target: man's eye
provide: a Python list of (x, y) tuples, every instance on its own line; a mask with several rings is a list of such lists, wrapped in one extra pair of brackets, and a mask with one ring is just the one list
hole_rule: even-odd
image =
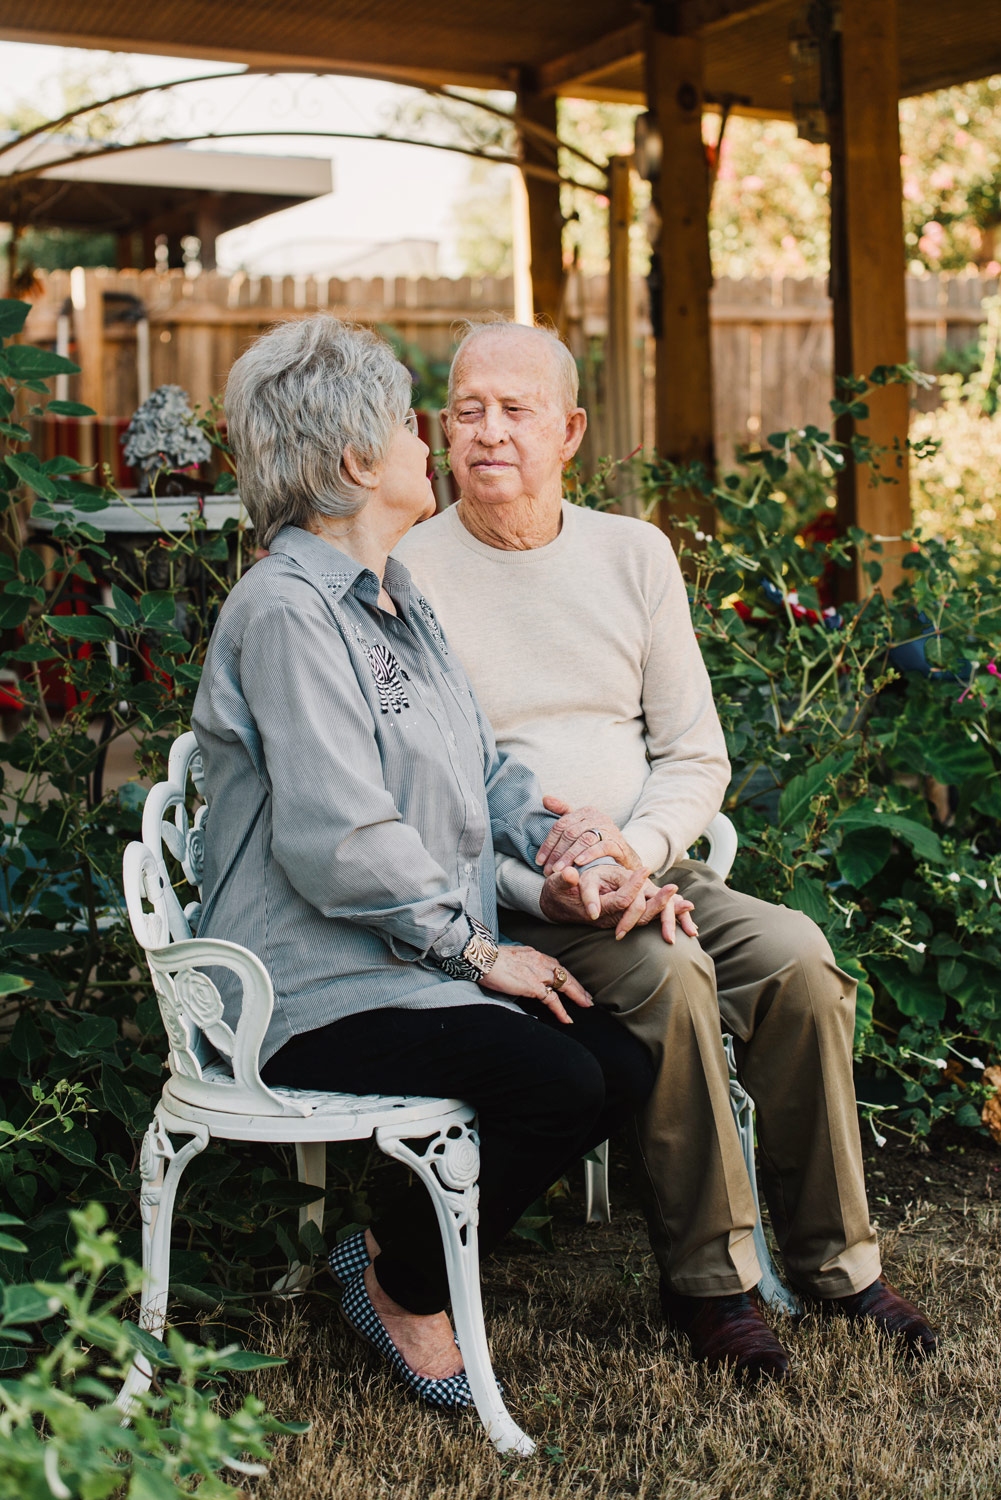
[(460, 408), (457, 414), (460, 420), (478, 419), (482, 414), (482, 408)]

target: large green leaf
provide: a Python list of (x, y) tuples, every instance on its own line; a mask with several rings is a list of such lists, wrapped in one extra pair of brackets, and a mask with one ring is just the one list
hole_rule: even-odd
[(5, 1286), (3, 1293), (3, 1308), (0, 1326), (4, 1331), (14, 1326), (39, 1322), (53, 1315), (53, 1309), (49, 1304), (49, 1298), (29, 1283)]
[(43, 577), (45, 572), (45, 564), (41, 556), (32, 547), (25, 547), (19, 552), (17, 567), (20, 576), (33, 582)]
[(58, 374), (79, 374), (79, 366), (60, 355), (28, 345), (6, 347), (0, 355), (0, 360), (6, 367), (6, 372), (16, 379), (31, 381), (39, 381)]
[(12, 596), (0, 603), (0, 630), (12, 629), (22, 624), (29, 614), (32, 606), (29, 599)]
[(822, 923), (828, 914), (828, 905), (823, 885), (820, 880), (808, 875), (800, 868), (794, 874), (792, 888), (783, 894), (783, 903), (804, 913), (817, 923)]
[(31, 304), (25, 301), (10, 299), (1, 299), (0, 304), (0, 337), (7, 338), (20, 333), (30, 310)]
[(140, 1101), (124, 1083), (119, 1073), (105, 1063), (101, 1070), (100, 1091), (104, 1102), (113, 1113), (131, 1129), (141, 1127), (150, 1113), (151, 1105), (147, 1100)]
[(781, 790), (778, 807), (778, 823), (780, 828), (785, 828), (804, 817), (808, 812), (811, 801), (822, 791), (833, 791), (838, 777), (848, 770), (855, 760), (854, 751), (830, 755), (808, 767), (806, 771), (795, 777)]
[(899, 813), (878, 811), (869, 804), (858, 804), (839, 813), (831, 822), (831, 830), (837, 829), (846, 834), (859, 830), (886, 829), (894, 837), (907, 844), (917, 857), (936, 863), (943, 862), (944, 856), (939, 838), (932, 829)]
[(971, 740), (965, 728), (954, 726), (950, 731), (930, 734), (920, 740), (920, 753), (926, 769), (942, 783), (960, 785), (974, 777), (989, 777), (995, 772), (994, 762), (989, 750), (978, 737)]
[(67, 417), (84, 417), (96, 415), (94, 409), (82, 403), (70, 401), (51, 400), (46, 407), (46, 414)]
[(841, 877), (857, 889), (863, 888), (883, 867), (891, 855), (892, 841), (890, 833), (886, 828), (873, 827), (859, 829), (846, 835), (835, 855), (835, 860)]
[(59, 490), (56, 480), (42, 471), (30, 456), (8, 455), (6, 460), (8, 467), (12, 470), (39, 495), (52, 502), (58, 498)]
[(157, 590), (142, 594), (139, 603), (143, 618), (149, 628), (162, 630), (172, 625), (175, 618), (176, 604), (174, 595), (168, 591)]
[(940, 1021), (945, 1015), (946, 999), (934, 975), (927, 971), (914, 976), (899, 961), (890, 959), (870, 959), (870, 968), (891, 996), (898, 1008), (905, 1016), (931, 1022)]
[(67, 639), (89, 642), (107, 642), (113, 638), (114, 628), (110, 621), (98, 615), (44, 615), (43, 620), (58, 634)]

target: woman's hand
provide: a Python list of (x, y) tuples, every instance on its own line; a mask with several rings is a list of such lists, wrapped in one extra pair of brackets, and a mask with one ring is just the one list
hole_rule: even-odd
[(557, 797), (545, 796), (543, 802), (548, 811), (559, 814), (558, 820), (550, 830), (536, 856), (536, 863), (543, 866), (543, 872), (546, 877), (572, 864), (583, 864), (602, 857), (610, 857), (627, 870), (637, 870), (641, 864), (640, 859), (611, 819), (598, 809), (590, 806), (572, 809), (569, 804)]
[(527, 997), (541, 1000), (563, 1024), (573, 1024), (562, 1002), (563, 997), (584, 1008), (594, 1005), (590, 995), (556, 960), (531, 947), (519, 945), (502, 945), (490, 970), (479, 982), (483, 988), (514, 997)]

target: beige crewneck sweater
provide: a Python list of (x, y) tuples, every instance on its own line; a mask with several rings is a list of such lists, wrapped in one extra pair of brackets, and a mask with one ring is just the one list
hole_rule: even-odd
[[(493, 549), (465, 531), (457, 505), (414, 528), (394, 549), (438, 614), (450, 647), (461, 659), (502, 749), (526, 763), (538, 775), (544, 793), (604, 809), (617, 822), (645, 864), (658, 873), (676, 862), (719, 810), (730, 775), (724, 740), (692, 625), (683, 578), (668, 538), (652, 523), (588, 510), (564, 501), (560, 534), (547, 546), (525, 551)], [(498, 894), (502, 904), (537, 914), (542, 877), (512, 858), (498, 858)]]

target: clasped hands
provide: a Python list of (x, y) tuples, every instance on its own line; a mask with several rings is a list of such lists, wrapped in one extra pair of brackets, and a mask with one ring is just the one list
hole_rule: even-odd
[[(559, 798), (546, 796), (543, 804), (559, 816), (535, 857), (546, 878), (539, 903), (546, 918), (557, 923), (585, 923), (602, 928), (614, 928), (617, 941), (634, 928), (659, 920), (664, 941), (674, 943), (678, 927), (693, 938), (699, 934), (692, 915), (694, 904), (681, 896), (675, 884), (659, 886), (649, 879), (650, 874), (615, 824), (604, 814), (593, 806), (573, 809)], [(616, 862), (581, 870), (577, 866), (608, 857)]]

